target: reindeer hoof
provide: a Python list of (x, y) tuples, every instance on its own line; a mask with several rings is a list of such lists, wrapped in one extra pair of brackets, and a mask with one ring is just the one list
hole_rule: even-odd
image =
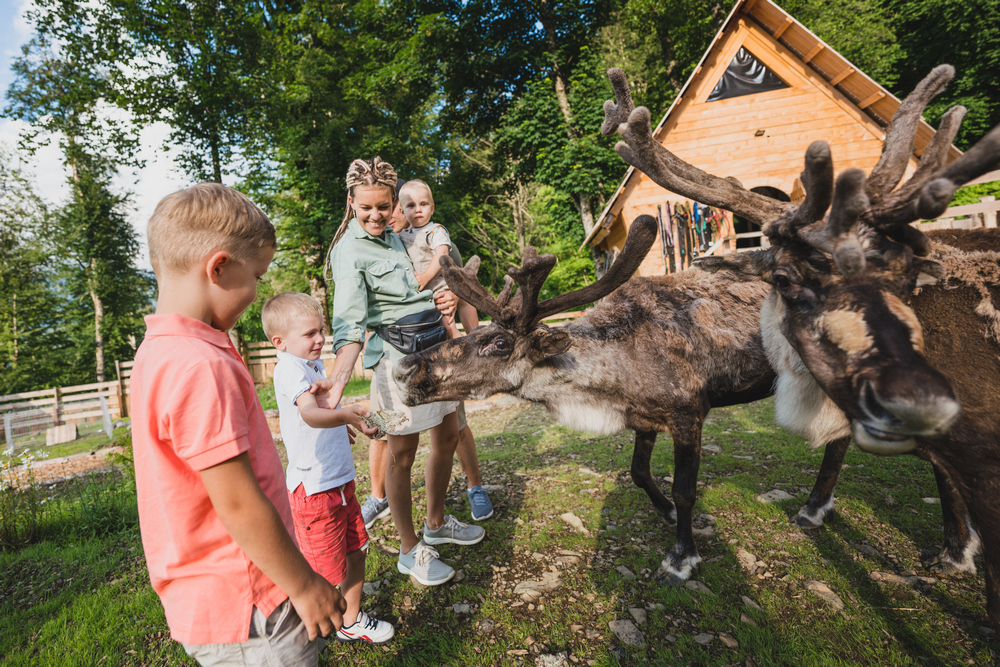
[(974, 562), (970, 556), (966, 561), (958, 561), (950, 556), (946, 550), (938, 554), (924, 552), (921, 558), (923, 567), (930, 573), (940, 577), (953, 578), (960, 578), (968, 574), (976, 575), (976, 567)]
[(805, 530), (811, 530), (821, 528), (824, 524), (826, 516), (820, 515), (807, 515), (804, 509), (791, 519), (791, 523)]
[(658, 573), (656, 577), (657, 582), (662, 586), (676, 588), (682, 587), (686, 582), (686, 580), (674, 574), (663, 572), (665, 573)]
[(662, 562), (655, 575), (656, 580), (662, 585), (674, 587), (683, 586), (698, 570), (702, 559), (697, 553), (685, 556), (671, 552)]

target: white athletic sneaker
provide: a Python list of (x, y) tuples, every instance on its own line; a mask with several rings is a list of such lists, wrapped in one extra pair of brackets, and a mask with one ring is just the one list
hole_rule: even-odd
[(408, 554), (400, 553), (397, 564), (397, 568), (400, 573), (413, 576), (417, 581), (426, 586), (440, 585), (451, 579), (455, 573), (454, 569), (440, 561), (438, 552), (421, 540)]
[(444, 524), (436, 529), (430, 529), (425, 522), (423, 533), (423, 541), (432, 545), (449, 543), (461, 545), (471, 545), (479, 543), (485, 537), (485, 531), (482, 527), (469, 525), (459, 521), (452, 515), (446, 515)]
[(365, 641), (375, 645), (384, 644), (393, 638), (395, 631), (393, 625), (385, 621), (380, 621), (367, 615), (364, 611), (359, 611), (356, 621), (352, 626), (343, 626), (337, 633), (336, 637), (339, 642), (348, 643), (359, 641)]

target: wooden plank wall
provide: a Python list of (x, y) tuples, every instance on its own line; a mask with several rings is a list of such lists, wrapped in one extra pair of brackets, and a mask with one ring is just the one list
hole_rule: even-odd
[[(733, 23), (733, 29), (726, 31), (678, 104), (657, 135), (662, 144), (680, 158), (719, 177), (736, 177), (747, 189), (759, 186), (775, 187), (791, 196), (797, 187), (806, 149), (812, 142), (821, 139), (830, 143), (837, 172), (856, 166), (869, 171), (877, 162), (882, 150), (882, 128), (754, 22), (743, 17)], [(740, 47), (744, 46), (791, 87), (712, 102), (704, 102)], [(683, 202), (683, 198), (658, 186), (637, 170), (618, 199), (621, 203), (611, 214), (620, 214), (627, 225), (640, 214), (656, 215), (656, 204)], [(656, 244), (640, 269), (640, 275), (662, 275), (664, 271), (661, 250)], [(622, 246), (626, 231), (616, 223), (602, 243), (602, 249)], [(915, 169), (916, 161), (912, 160), (908, 170)]]

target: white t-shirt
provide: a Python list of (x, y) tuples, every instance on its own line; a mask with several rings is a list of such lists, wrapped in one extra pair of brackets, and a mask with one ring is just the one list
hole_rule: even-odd
[(322, 360), (312, 361), (296, 357), (286, 352), (278, 351), (277, 356), (279, 360), (274, 372), (273, 381), (279, 412), (281, 434), (287, 454), (286, 484), (288, 491), (294, 491), (300, 483), (304, 485), (307, 496), (341, 486), (355, 479), (356, 473), (346, 426), (322, 429), (310, 427), (304, 421), (295, 402), (299, 396), (307, 391), (312, 383), (325, 377), (325, 369)]

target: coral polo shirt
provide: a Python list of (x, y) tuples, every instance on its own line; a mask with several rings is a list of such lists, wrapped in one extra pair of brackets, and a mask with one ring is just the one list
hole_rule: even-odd
[(133, 442), (141, 535), (151, 581), (163, 604), (173, 639), (188, 644), (247, 642), (253, 605), (267, 616), (287, 597), (249, 558), (228, 534), (213, 507), (198, 472), (247, 452), (259, 485), (276, 508), (294, 541), (294, 528), (285, 486), (283, 470), (250, 374), (225, 333), (195, 319), (175, 314), (146, 316), (147, 334), (136, 355), (131, 380)]

